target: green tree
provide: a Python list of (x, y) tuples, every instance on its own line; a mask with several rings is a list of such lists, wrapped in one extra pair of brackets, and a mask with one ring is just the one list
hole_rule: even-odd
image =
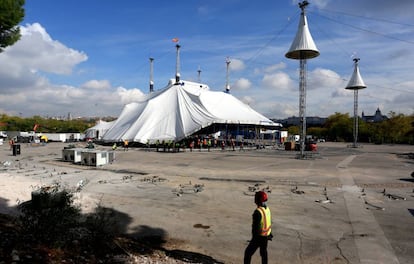
[(20, 39), (20, 29), (18, 25), (24, 18), (24, 8), (25, 0), (0, 0), (0, 53), (7, 47), (12, 45)]
[(316, 127), (309, 127), (307, 130), (307, 134), (312, 136), (317, 139), (326, 138), (327, 134), (327, 130), (326, 128)]
[(289, 136), (290, 135), (298, 135), (300, 130), (301, 129), (297, 126), (291, 126), (287, 128)]
[[(372, 124), (364, 122), (361, 118), (358, 118), (358, 136), (357, 141), (360, 142), (371, 142), (372, 140), (371, 136), (372, 129), (370, 125)], [(353, 124), (352, 122), (352, 124), (353, 127)], [(353, 122), (353, 119), (352, 121)]]
[(394, 112), (389, 112), (389, 119), (381, 123), (382, 129), (384, 133), (384, 141), (387, 143), (408, 143), (409, 139), (408, 135), (412, 127), (411, 122), (412, 124), (412, 117), (401, 114), (397, 114)]
[(36, 132), (53, 133), (82, 133), (88, 128), (95, 124), (95, 120), (72, 120), (68, 121), (52, 119), (48, 118), (46, 119), (39, 116), (36, 116), (28, 118), (23, 118), (12, 116), (8, 116), (3, 113), (0, 117), (1, 130), (10, 131), (32, 131), (37, 123), (38, 127)]
[(328, 117), (324, 127), (326, 130), (328, 139), (334, 141), (349, 141), (349, 142), (353, 140), (353, 123), (352, 118), (350, 118), (348, 113), (346, 114), (337, 113)]

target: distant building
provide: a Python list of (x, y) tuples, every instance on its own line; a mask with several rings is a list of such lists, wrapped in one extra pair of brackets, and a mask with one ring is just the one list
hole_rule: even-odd
[[(379, 108), (378, 107), (374, 115), (371, 116), (365, 115), (363, 111), (362, 114), (361, 118), (364, 122), (371, 123), (376, 123), (381, 122), (385, 120), (389, 120), (387, 116), (382, 114)], [(306, 119), (307, 126), (312, 127), (321, 127), (324, 125), (328, 118), (321, 117), (315, 116), (307, 116)], [(283, 119), (270, 119), (275, 122), (280, 123), (285, 127), (294, 126), (300, 126), (300, 118), (295, 116), (294, 116)]]
[[(307, 126), (313, 127), (317, 126), (319, 127), (324, 125), (327, 119), (328, 118), (324, 118), (315, 116), (307, 116), (306, 119)], [(272, 121), (280, 123), (284, 126), (283, 127), (295, 126), (299, 126), (300, 124), (300, 118), (295, 116), (291, 117), (289, 117), (285, 119), (276, 120), (272, 120)]]
[(376, 123), (381, 122), (388, 119), (388, 117), (382, 114), (379, 108), (378, 107), (374, 115), (370, 116), (364, 114), (364, 112), (362, 112), (362, 114), (361, 118), (364, 122), (371, 123)]

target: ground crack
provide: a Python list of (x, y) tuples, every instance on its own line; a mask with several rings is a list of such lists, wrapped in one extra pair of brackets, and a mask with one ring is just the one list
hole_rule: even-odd
[(340, 245), (341, 242), (346, 239), (343, 235), (338, 241), (337, 240), (336, 246), (338, 250), (340, 255), (346, 262), (347, 263), (349, 264), (350, 262), (344, 254)]

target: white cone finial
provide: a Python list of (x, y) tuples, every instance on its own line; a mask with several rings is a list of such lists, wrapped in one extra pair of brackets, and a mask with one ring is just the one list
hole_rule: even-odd
[(299, 24), (297, 33), (294, 40), (291, 45), (290, 50), (284, 55), (290, 59), (309, 59), (317, 57), (320, 53), (315, 44), (309, 30), (306, 16), (305, 11), (305, 7), (309, 4), (306, 0), (301, 3), (299, 3), (299, 7), (302, 9), (301, 16)]
[(348, 84), (345, 89), (353, 90), (357, 90), (366, 88), (366, 86), (360, 74), (358, 64), (359, 58), (355, 58), (354, 61), (354, 69), (353, 74)]

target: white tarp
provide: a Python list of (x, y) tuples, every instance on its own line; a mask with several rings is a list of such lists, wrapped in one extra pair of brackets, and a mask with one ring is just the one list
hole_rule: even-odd
[(115, 121), (107, 122), (102, 120), (98, 120), (100, 121), (97, 121), (96, 125), (92, 127), (87, 129), (85, 132), (85, 138), (92, 139), (101, 139), (103, 136), (107, 131), (113, 125)]
[(281, 125), (273, 122), (236, 98), (232, 95), (228, 93), (216, 91), (211, 91), (207, 85), (182, 80), (179, 84), (175, 84), (175, 80), (171, 80), (165, 89), (146, 94), (141, 101), (127, 104), (124, 108), (119, 117), (103, 136), (103, 141), (114, 141), (127, 140), (134, 142), (146, 143), (150, 140), (151, 144), (157, 140), (180, 140), (190, 135), (203, 128), (215, 123), (265, 125), (270, 126), (281, 127)]

